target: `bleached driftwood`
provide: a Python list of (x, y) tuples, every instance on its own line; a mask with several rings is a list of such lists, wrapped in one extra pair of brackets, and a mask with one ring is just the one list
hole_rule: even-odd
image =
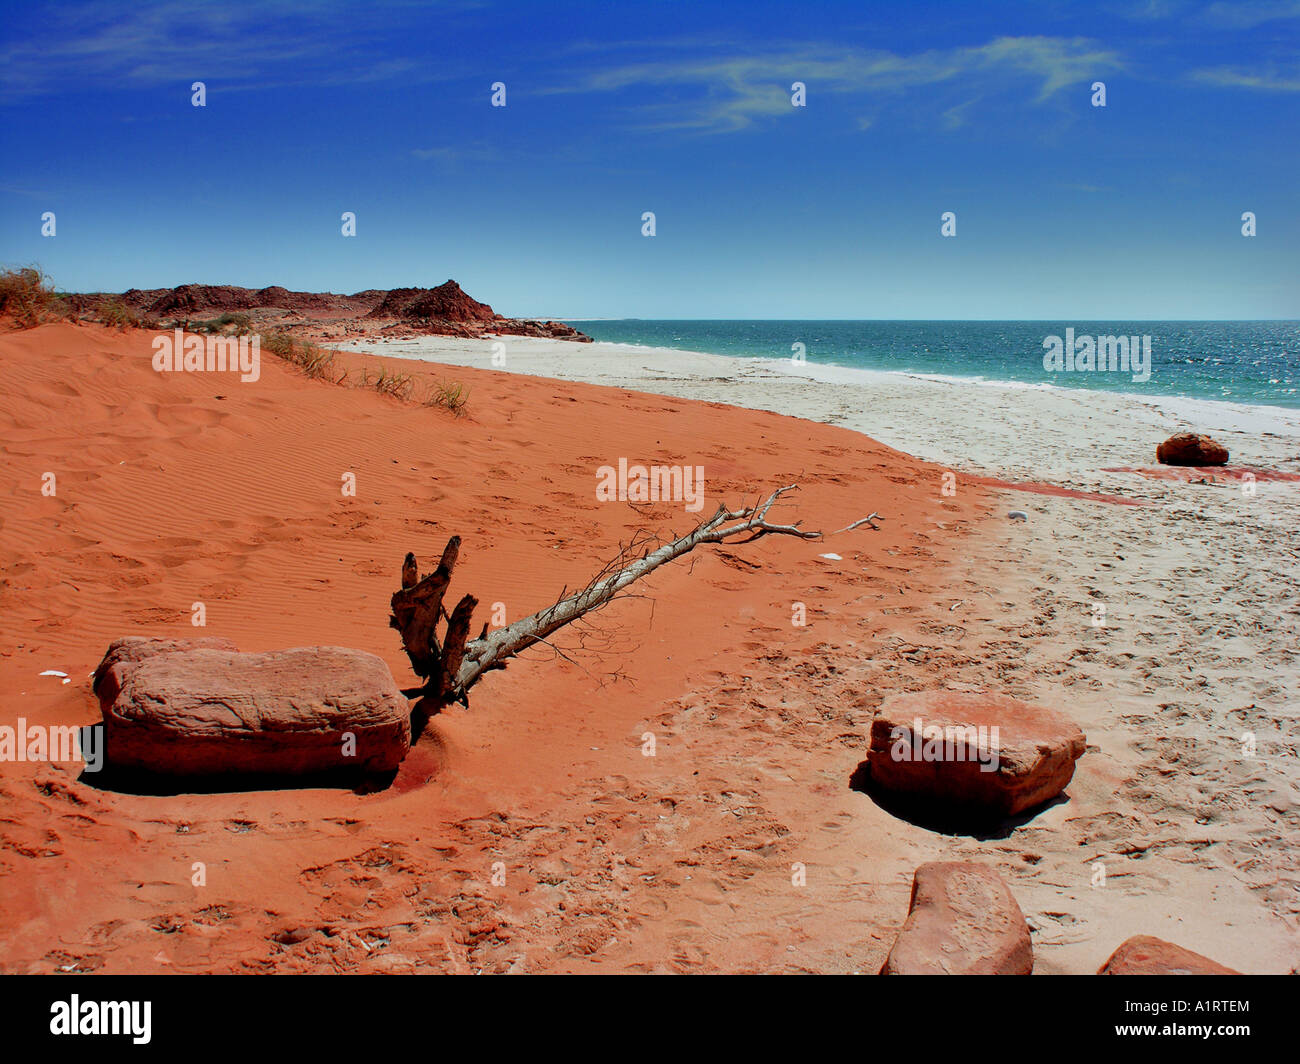
[[(488, 634), (485, 624), (479, 637), (468, 641), (472, 614), (479, 601), (467, 593), (449, 615), (442, 604), (459, 554), (460, 536), (451, 537), (435, 571), (419, 579), (414, 554), (407, 554), (402, 573), (403, 588), (392, 595), (390, 626), (400, 632), (413, 669), (425, 682), (423, 686), (406, 692), (409, 697), (421, 697), (426, 713), (458, 701), (468, 707), (468, 691), (488, 670), (504, 668), (508, 659), (541, 642), (557, 630), (610, 602), (636, 580), (704, 544), (725, 542), (750, 543), (767, 535), (786, 535), (808, 540), (823, 538), (823, 532), (802, 530), (798, 524), (773, 524), (766, 519), (769, 511), (784, 494), (797, 489), (797, 484), (779, 488), (756, 505), (736, 511), (723, 507), (685, 536), (653, 548), (635, 539), (579, 592), (561, 598), (547, 608)], [(876, 529), (874, 513), (839, 530), (844, 533), (865, 523)], [(440, 619), (447, 621), (441, 641), (436, 628)], [(640, 555), (629, 561), (643, 545)]]

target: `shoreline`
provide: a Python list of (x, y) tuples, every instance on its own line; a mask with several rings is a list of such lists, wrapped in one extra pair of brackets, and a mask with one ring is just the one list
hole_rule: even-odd
[[(1150, 426), (1150, 452), (1126, 451), (1122, 460), (1095, 462), (1094, 466), (1154, 465), (1154, 446), (1178, 430), (1225, 434), (1233, 460), (1291, 462), (1283, 468), (1300, 473), (1296, 450), (1269, 446), (1253, 437), (1270, 434), (1300, 439), (1300, 409), (1185, 397), (1144, 397), (1125, 392), (989, 381), (813, 363), (796, 367), (786, 359), (768, 359), (596, 341), (587, 345), (509, 336), (481, 340), (426, 335), (403, 340), (379, 338), (336, 343), (338, 349), (409, 360), (494, 370), (493, 354), (503, 344), (507, 371), (762, 409), (849, 427), (926, 460), (949, 462), (955, 457), (939, 438), (876, 423), (852, 410), (839, 390), (847, 387), (866, 400), (886, 392), (896, 402), (914, 401), (918, 407), (956, 392), (986, 397), (988, 410), (1006, 419), (1037, 396), (1062, 416), (1103, 416), (1107, 429), (1098, 432), (1097, 443), (1122, 439), (1129, 421)], [(1023, 475), (1024, 463), (1010, 463), (1005, 448), (985, 457)], [(771, 395), (757, 394), (765, 383)]]
[[(1163, 394), (1122, 388), (1073, 387), (1049, 381), (1033, 381), (991, 377), (976, 373), (965, 374), (935, 370), (852, 365), (836, 361), (822, 362), (806, 362), (804, 370), (844, 371), (849, 374), (899, 374), (917, 378), (1016, 389), (1035, 389), (1101, 392), (1153, 403), (1182, 402), (1225, 404), (1237, 408), (1300, 417), (1300, 397), (1290, 406), (1184, 393)], [(790, 365), (790, 358), (765, 355), (717, 352), (696, 348), (602, 340), (592, 340), (607, 347), (646, 352), (678, 352), (690, 355), (756, 362), (777, 367)], [(1103, 377), (1109, 374), (1079, 371), (1058, 373), (1054, 376), (1065, 378)], [(587, 319), (567, 318), (564, 322), (619, 321), (626, 319)], [(1292, 319), (1259, 319), (1265, 323), (1281, 322), (1292, 323)], [(822, 323), (811, 321), (797, 324), (817, 325)], [(1056, 319), (1045, 319), (1042, 324), (1052, 324)], [(513, 337), (504, 334), (497, 338), (508, 340)], [(1191, 321), (1176, 324), (1199, 324)], [(1084, 325), (1099, 323), (1080, 321)]]

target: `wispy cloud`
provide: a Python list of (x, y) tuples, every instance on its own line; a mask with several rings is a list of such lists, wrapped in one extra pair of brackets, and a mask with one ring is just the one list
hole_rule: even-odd
[[(1086, 85), (1092, 78), (1125, 69), (1125, 61), (1118, 52), (1084, 38), (1001, 37), (980, 45), (905, 54), (886, 51), (822, 45), (805, 45), (758, 54), (684, 57), (677, 55), (590, 71), (578, 81), (546, 90), (553, 93), (612, 93), (635, 87), (661, 87), (672, 100), (642, 106), (652, 128), (727, 132), (749, 128), (757, 121), (791, 113), (790, 86), (797, 81), (806, 83), (810, 98), (820, 93), (866, 96), (906, 92), (912, 88), (947, 83), (984, 90), (1028, 84), (1030, 101), (1042, 104), (1070, 85)], [(949, 123), (960, 125), (966, 102), (947, 112)]]
[(1124, 3), (1106, 8), (1110, 13), (1131, 21), (1152, 22), (1176, 19), (1188, 26), (1222, 29), (1250, 29), (1272, 21), (1300, 18), (1300, 0), (1220, 0), (1207, 4), (1198, 4), (1188, 0), (1145, 0), (1141, 3)]
[(1234, 0), (1230, 2), (1219, 1), (1209, 5), (1201, 14), (1201, 20), (1212, 26), (1236, 29), (1250, 29), (1268, 22), (1300, 18), (1300, 0)]
[(1224, 87), (1268, 92), (1283, 93), (1300, 92), (1300, 69), (1289, 71), (1280, 71), (1275, 68), (1261, 70), (1256, 68), (1218, 67), (1193, 71), (1192, 80)]
[[(10, 15), (9, 39), (0, 46), (0, 99), (12, 100), (61, 92), (149, 87), (166, 83), (188, 84), (193, 80), (218, 80), (226, 90), (300, 84), (324, 85), (361, 83), (393, 79), (433, 81), (443, 76), (412, 58), (393, 57), (387, 44), (383, 15), (410, 6), (403, 0), (377, 0), (363, 17), (346, 4), (289, 0), (275, 4), (214, 4), (189, 0), (172, 0), (151, 6), (101, 2), (55, 5), (27, 13), (34, 21), (25, 39), (17, 35)], [(346, 62), (340, 62), (340, 41), (346, 44)]]
[(967, 121), (967, 111), (980, 101), (977, 97), (943, 111), (944, 126), (950, 130), (959, 128), (965, 125)]
[[(1250, 31), (1269, 23), (1300, 19), (1300, 0), (1219, 0), (1206, 4), (1194, 4), (1186, 0), (1147, 0), (1143, 5), (1111, 10), (1123, 17), (1140, 21), (1176, 20), (1185, 32), (1200, 36), (1212, 35), (1236, 43), (1240, 38), (1229, 35), (1236, 31)], [(1285, 57), (1281, 67), (1276, 63), (1266, 64), (1257, 58), (1250, 67), (1229, 65), (1193, 69), (1183, 75), (1183, 80), (1225, 88), (1277, 93), (1300, 92), (1300, 59), (1287, 70)]]
[(1189, 0), (1145, 0), (1141, 3), (1123, 2), (1104, 6), (1108, 13), (1130, 21), (1141, 22), (1153, 22), (1185, 15), (1190, 7)]
[(465, 163), (484, 163), (500, 161), (503, 157), (500, 148), (480, 142), (461, 146), (443, 146), (415, 149), (410, 154), (418, 159), (429, 160), (446, 165), (455, 165)]

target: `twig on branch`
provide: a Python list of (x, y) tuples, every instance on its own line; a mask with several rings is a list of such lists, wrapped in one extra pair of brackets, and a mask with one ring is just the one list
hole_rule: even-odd
[[(648, 535), (639, 533), (581, 590), (566, 596), (567, 588), (552, 606), (488, 634), (486, 624), (478, 638), (467, 642), (476, 598), (466, 594), (449, 616), (442, 604), (458, 557), (460, 537), (451, 537), (436, 570), (420, 580), (413, 555), (408, 554), (403, 567), (402, 588), (393, 595), (390, 626), (400, 632), (414, 672), (426, 682), (413, 693), (423, 697), (422, 708), (431, 713), (456, 701), (468, 706), (468, 691), (488, 670), (504, 668), (507, 661), (561, 628), (609, 603), (635, 581), (703, 544), (731, 541), (745, 545), (769, 535), (785, 535), (807, 540), (823, 538), (822, 532), (801, 529), (800, 522), (779, 525), (766, 520), (773, 505), (798, 485), (779, 488), (753, 506), (733, 511), (722, 505), (715, 514), (686, 535), (651, 549)], [(846, 532), (866, 524), (876, 530), (874, 513), (837, 531)], [(436, 629), (440, 618), (447, 623), (441, 642)]]
[(868, 525), (874, 530), (879, 530), (879, 527), (873, 522), (876, 520), (883, 520), (878, 513), (874, 512), (869, 515), (854, 522), (828, 535), (834, 535), (853, 530), (864, 524)]

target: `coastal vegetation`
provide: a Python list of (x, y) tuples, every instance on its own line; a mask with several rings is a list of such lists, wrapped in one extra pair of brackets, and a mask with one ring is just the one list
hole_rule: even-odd
[(66, 316), (64, 301), (54, 290), (47, 275), (37, 266), (0, 269), (0, 317), (10, 317), (20, 328), (31, 328), (51, 318)]

